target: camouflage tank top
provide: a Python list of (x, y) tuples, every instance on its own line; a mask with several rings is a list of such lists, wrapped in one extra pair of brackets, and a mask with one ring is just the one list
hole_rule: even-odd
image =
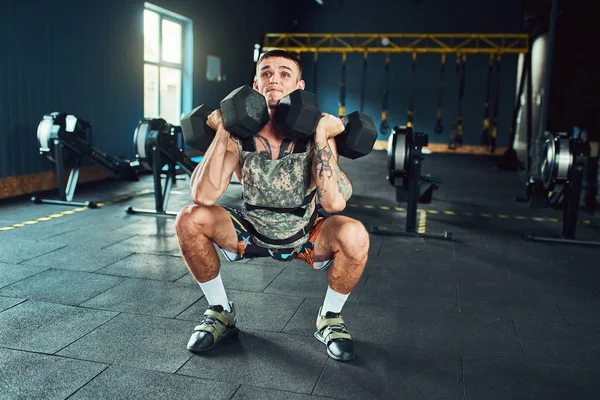
[(294, 143), (294, 147), (291, 153), (277, 160), (268, 159), (255, 150), (253, 139), (238, 142), (238, 148), (241, 166), (244, 204), (243, 210), (244, 216), (256, 231), (252, 232), (255, 243), (260, 246), (273, 249), (290, 248), (300, 245), (307, 240), (309, 231), (317, 215), (312, 202), (315, 192), (311, 187), (310, 159), (311, 141)]

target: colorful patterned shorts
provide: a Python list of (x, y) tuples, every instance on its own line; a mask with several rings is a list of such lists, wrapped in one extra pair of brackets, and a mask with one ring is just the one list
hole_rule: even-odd
[(325, 217), (318, 217), (315, 221), (309, 233), (308, 241), (304, 244), (293, 248), (277, 249), (270, 249), (258, 246), (253, 240), (248, 228), (249, 224), (237, 210), (226, 206), (222, 206), (229, 214), (237, 233), (238, 243), (238, 254), (232, 253), (221, 248), (221, 250), (227, 259), (231, 261), (237, 261), (245, 259), (268, 257), (281, 261), (290, 261), (294, 259), (298, 259), (302, 260), (308, 264), (314, 269), (319, 270), (326, 270), (330, 265), (332, 260), (328, 260), (320, 262), (314, 260), (314, 245), (322, 225), (325, 220)]

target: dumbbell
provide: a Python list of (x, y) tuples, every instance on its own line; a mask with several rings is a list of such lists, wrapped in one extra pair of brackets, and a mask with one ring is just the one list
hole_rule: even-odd
[[(221, 108), (225, 129), (243, 139), (249, 138), (261, 130), (269, 121), (268, 109), (264, 96), (246, 85), (233, 91), (221, 101)], [(321, 117), (321, 112), (317, 103), (316, 96), (310, 92), (298, 89), (282, 98), (277, 107), (275, 118), (275, 122), (280, 134), (286, 138), (295, 141), (312, 136)], [(339, 155), (352, 159), (355, 159), (369, 154), (377, 138), (377, 131), (371, 117), (361, 112), (355, 112), (341, 118), (346, 130), (335, 137)], [(214, 110), (206, 105), (201, 105), (192, 111), (182, 119), (181, 124), (185, 142), (192, 147), (203, 152), (208, 148), (216, 132), (205, 123), (208, 117)]]
[[(262, 129), (269, 121), (268, 107), (264, 96), (247, 85), (236, 89), (221, 101), (221, 110), (225, 129), (235, 136), (246, 139), (251, 137)], [(296, 140), (312, 135), (320, 118), (320, 111), (316, 103), (316, 98), (313, 93), (298, 90), (284, 97), (277, 108), (278, 119), (276, 123), (279, 131), (283, 136), (292, 140)], [(190, 146), (203, 152), (207, 150), (215, 135), (215, 131), (206, 124), (207, 118), (215, 110), (204, 104), (190, 111), (182, 120), (181, 125), (185, 142)]]
[(335, 140), (338, 152), (342, 156), (351, 159), (356, 159), (368, 155), (372, 150), (378, 135), (377, 130), (371, 116), (360, 111), (356, 111), (340, 118), (345, 127), (344, 131), (336, 136)]
[(211, 107), (203, 104), (190, 111), (181, 121), (181, 127), (183, 134), (185, 143), (191, 147), (202, 152), (206, 152), (215, 136), (215, 131), (207, 125), (208, 116), (214, 111)]
[[(321, 112), (318, 105), (316, 95), (310, 92), (298, 89), (281, 99), (276, 111), (275, 119), (278, 130), (282, 136), (295, 141), (312, 136), (321, 117)], [(377, 132), (373, 120), (369, 115), (357, 111), (340, 118), (346, 129), (335, 137), (336, 145), (341, 156), (352, 159), (362, 157), (370, 153), (377, 138)]]
[[(261, 130), (269, 121), (268, 107), (264, 96), (247, 85), (244, 85), (234, 90), (220, 102), (224, 128), (234, 135), (243, 139), (249, 138)], [(204, 104), (195, 108), (182, 119), (181, 126), (185, 142), (193, 148), (205, 152), (214, 138), (216, 132), (207, 125), (207, 118), (215, 110)]]

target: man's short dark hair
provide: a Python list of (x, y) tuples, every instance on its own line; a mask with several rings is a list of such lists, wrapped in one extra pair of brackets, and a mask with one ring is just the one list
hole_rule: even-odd
[(297, 65), (299, 71), (299, 75), (298, 79), (301, 80), (302, 78), (302, 67), (299, 58), (294, 54), (284, 50), (278, 49), (274, 49), (266, 52), (261, 55), (257, 63), (257, 67), (265, 59), (275, 57), (279, 57), (291, 60)]

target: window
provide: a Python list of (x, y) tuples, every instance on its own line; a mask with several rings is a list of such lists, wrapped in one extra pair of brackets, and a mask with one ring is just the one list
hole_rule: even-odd
[(191, 110), (192, 87), (191, 83), (192, 69), (192, 60), (191, 53), (192, 45), (191, 20), (150, 4), (146, 3), (144, 14), (144, 118), (162, 118), (174, 125), (180, 125), (182, 113)]
[(221, 58), (211, 55), (207, 55), (207, 72), (206, 77), (208, 81), (220, 81), (224, 79), (221, 75)]

